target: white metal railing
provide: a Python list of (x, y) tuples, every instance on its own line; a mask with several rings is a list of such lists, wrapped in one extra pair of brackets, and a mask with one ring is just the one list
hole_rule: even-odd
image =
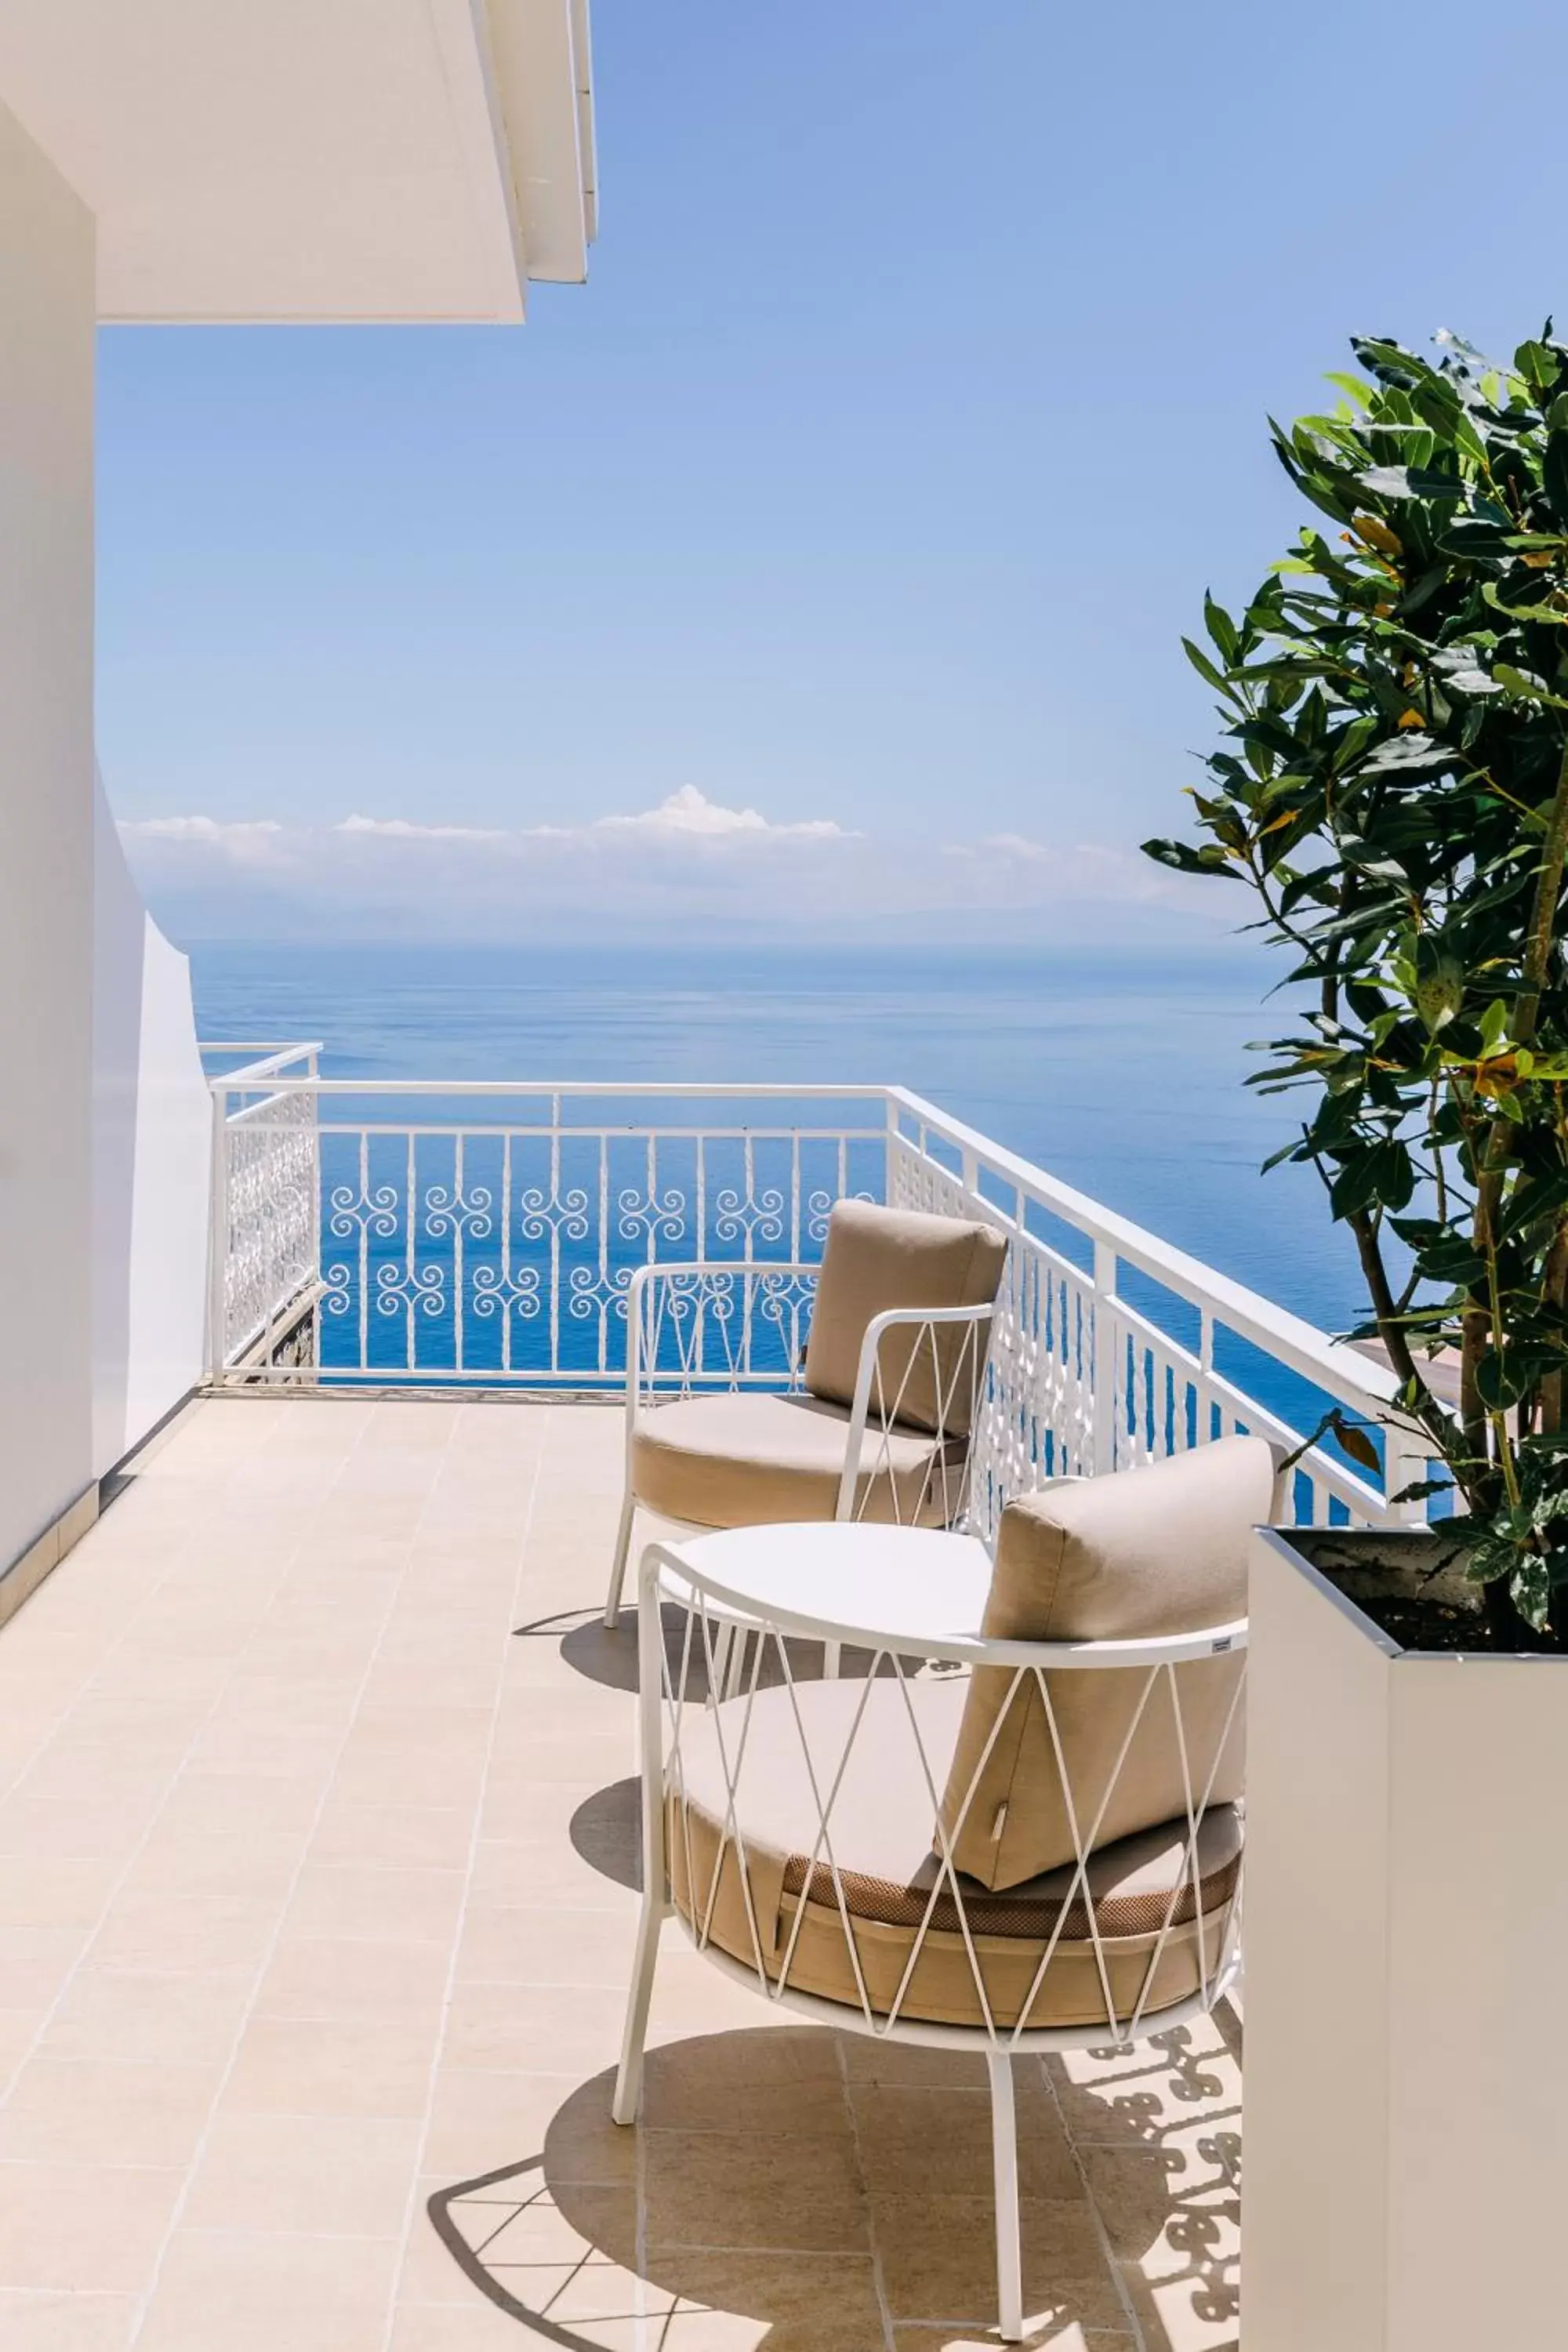
[[(1372, 1422), (1396, 1391), (1393, 1374), (899, 1087), (322, 1079), (313, 1045), (292, 1045), (216, 1078), (210, 1358), (214, 1381), (619, 1391), (626, 1379), (627, 1289), (637, 1267), (668, 1260), (787, 1267), (818, 1259), (833, 1201), (847, 1193), (993, 1222), (1011, 1239), (974, 1455), (973, 1514), (988, 1528), (1008, 1496), (1048, 1475), (1128, 1467), (1244, 1427), (1294, 1446), (1331, 1402)], [(809, 1311), (810, 1276), (788, 1276), (780, 1315), (749, 1326), (739, 1355), (722, 1314), (678, 1330), (645, 1368), (654, 1388), (788, 1383)], [(1388, 1499), (1425, 1472), (1417, 1440), (1377, 1431), (1384, 1476), (1374, 1483), (1330, 1442), (1306, 1454), (1295, 1479), (1295, 1517), (1314, 1523), (1420, 1515)]]
[(249, 1057), (212, 1080), (214, 1112), (208, 1254), (207, 1352), (209, 1380), (220, 1381), (236, 1367), (253, 1361), (275, 1371), (282, 1343), (298, 1330), (313, 1299), (319, 1278), (319, 1168), (317, 1122), (313, 1091), (321, 1047), (319, 1040), (290, 1044), (269, 1040), (202, 1043), (203, 1059), (237, 1055)]

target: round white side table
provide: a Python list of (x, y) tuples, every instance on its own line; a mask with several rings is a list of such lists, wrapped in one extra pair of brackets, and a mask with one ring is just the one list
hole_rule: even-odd
[[(691, 1606), (693, 1591), (677, 1564), (687, 1558), (701, 1576), (709, 1618), (728, 1621), (715, 1679), (721, 1689), (730, 1681), (731, 1633), (743, 1635), (752, 1622), (783, 1623), (802, 1638), (824, 1642), (826, 1672), (834, 1675), (843, 1644), (887, 1649), (904, 1636), (919, 1641), (978, 1642), (993, 1564), (978, 1537), (941, 1530), (855, 1522), (780, 1523), (714, 1532), (661, 1544), (660, 1591), (682, 1608)], [(745, 1644), (742, 1641), (732, 1653), (737, 1667)]]

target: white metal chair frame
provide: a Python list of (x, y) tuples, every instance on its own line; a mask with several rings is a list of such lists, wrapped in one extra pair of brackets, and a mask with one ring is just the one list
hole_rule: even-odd
[[(890, 1309), (871, 1318), (862, 1338), (835, 1513), (837, 1522), (859, 1517), (879, 1471), (888, 1467), (891, 1438), (910, 1433), (900, 1423), (900, 1409), (923, 1348), (916, 1342), (893, 1394), (884, 1393), (879, 1349), (887, 1333), (917, 1328), (929, 1337), (931, 1366), (937, 1400), (942, 1524), (959, 1525), (967, 1507), (970, 1470), (984, 1386), (985, 1350), (979, 1336), (998, 1311), (993, 1301), (974, 1307)], [(633, 1482), (634, 1444), (639, 1420), (658, 1409), (658, 1322), (653, 1308), (655, 1283), (686, 1284), (687, 1328), (675, 1374), (682, 1396), (700, 1387), (736, 1391), (742, 1386), (777, 1386), (778, 1376), (751, 1372), (750, 1338), (755, 1311), (749, 1295), (743, 1302), (738, 1342), (729, 1328), (733, 1311), (706, 1294), (735, 1281), (763, 1284), (763, 1319), (783, 1321), (783, 1307), (768, 1308), (766, 1285), (816, 1283), (821, 1261), (779, 1263), (696, 1261), (650, 1264), (637, 1269), (628, 1288), (625, 1491), (603, 1622), (612, 1629), (617, 1622), (637, 1507)], [(962, 1462), (949, 1465), (942, 1436), (966, 1380), (968, 1386), (968, 1418)], [(700, 1366), (705, 1311), (716, 1319), (728, 1350), (723, 1367), (710, 1375)], [(973, 1326), (974, 1340), (962, 1345), (945, 1380), (936, 1339), (939, 1328)], [(799, 1393), (805, 1334), (798, 1332), (789, 1376), (790, 1392)], [(869, 1430), (878, 1449), (863, 1463)]]
[[(999, 2309), (1003, 2338), (1023, 2339), (1016, 2136), (1011, 2064), (1014, 2055), (1131, 2043), (1212, 2011), (1240, 1968), (1241, 1865), (1211, 1968), (1198, 1858), (1198, 1835), (1243, 1692), (1242, 1671), (1203, 1789), (1196, 1789), (1184, 1735), (1178, 1665), (1246, 1650), (1247, 1621), (1152, 1640), (1036, 1643), (956, 1636), (927, 1641), (772, 1608), (763, 1618), (743, 1593), (726, 1587), (677, 1544), (652, 1543), (644, 1553), (639, 1572), (639, 1737), (644, 1892), (613, 2112), (618, 2125), (634, 2123), (640, 2104), (644, 2045), (662, 1922), (671, 1915), (665, 1832), (667, 1790), (679, 1783), (682, 1715), (701, 1710), (725, 1686), (729, 1633), (739, 1622), (759, 1636), (742, 1695), (745, 1715), (732, 1762), (722, 1746), (729, 1807), (721, 1839), (735, 1845), (755, 1964), (743, 1963), (709, 1940), (718, 1871), (700, 1929), (681, 1918), (689, 1937), (715, 1966), (770, 2000), (828, 2026), (880, 2038), (986, 2052), (992, 2106)], [(826, 1861), (860, 1999), (855, 2006), (792, 1987), (787, 1979), (807, 1901), (804, 1889), (776, 1979), (769, 1976), (752, 1899), (743, 1834), (735, 1811), (736, 1785), (764, 1654), (775, 1656), (798, 1729), (802, 1724), (786, 1642), (793, 1637), (871, 1652), (866, 1695), (878, 1675), (897, 1678), (928, 1783), (939, 1867), (896, 1996), (885, 2013), (873, 2008), (863, 1978), (842, 1877), (830, 1824), (831, 1811), (868, 1702), (863, 1696), (832, 1785), (820, 1789), (801, 1730), (820, 1829), (806, 1883), (814, 1886)], [(1049, 1728), (1077, 1860), (1069, 1887), (1014, 2026), (994, 2020), (964, 1907), (985, 1891), (964, 1885), (952, 1851), (1016, 1690), (1034, 1680)], [(1160, 1688), (1171, 1696), (1184, 1790), (1186, 1830), (1184, 1870), (1171, 1893), (1136, 2002), (1121, 2016), (1114, 2001), (1088, 1871), (1101, 1822), (1141, 1722)], [(906, 1685), (924, 1669), (1009, 1669), (1015, 1677), (951, 1832), (940, 1822), (941, 1790), (921, 1742)], [(1145, 1681), (1093, 1818), (1079, 1820), (1047, 1675), (1146, 1668)], [(955, 1906), (984, 2025), (945, 2025), (898, 2014), (941, 1897)], [(1088, 2026), (1032, 2028), (1026, 2025), (1070, 1916), (1086, 1919), (1107, 2015)], [(1194, 1904), (1201, 1990), (1156, 2011), (1146, 2003), (1187, 1889)], [(672, 1667), (664, 1610), (673, 1591), (688, 1608), (678, 1673)], [(688, 1691), (694, 1666), (701, 1671), (699, 1691)]]

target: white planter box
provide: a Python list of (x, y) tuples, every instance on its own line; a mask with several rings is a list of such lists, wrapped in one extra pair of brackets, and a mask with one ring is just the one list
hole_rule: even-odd
[(1243, 2352), (1512, 2352), (1568, 2343), (1568, 2038), (1555, 2013), (1568, 1990), (1568, 1660), (1404, 1653), (1277, 1534), (1260, 1530), (1253, 1546), (1248, 1693)]

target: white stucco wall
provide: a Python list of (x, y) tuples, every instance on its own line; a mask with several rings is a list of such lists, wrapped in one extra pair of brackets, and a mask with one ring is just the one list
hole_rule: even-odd
[(22, 1551), (92, 1480), (91, 1128), (93, 860), (93, 426), (94, 244), (91, 215), (0, 104), (0, 1568)]
[(195, 1383), (203, 1367), (211, 1104), (197, 1050), (187, 960), (169, 944), (146, 912), (125, 863), (100, 780), (95, 793), (95, 966), (93, 1046), (93, 1469), (100, 1475), (123, 1455)]

